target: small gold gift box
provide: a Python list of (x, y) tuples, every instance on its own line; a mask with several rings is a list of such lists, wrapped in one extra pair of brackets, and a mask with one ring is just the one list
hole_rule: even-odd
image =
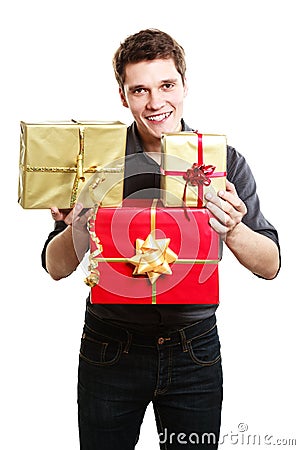
[(217, 192), (226, 189), (226, 159), (227, 151), (226, 136), (222, 135), (202, 134), (195, 132), (179, 132), (177, 133), (165, 133), (162, 137), (162, 172), (163, 174), (161, 187), (162, 191), (162, 201), (165, 206), (172, 206), (179, 207), (185, 205), (189, 207), (200, 207), (205, 206), (205, 195), (209, 190)]
[[(122, 203), (123, 191), (124, 165), (126, 144), (127, 126), (120, 122), (78, 122), (74, 121), (64, 122), (27, 123), (22, 121), (20, 139), (20, 168), (18, 201), (23, 208), (31, 209), (46, 208), (53, 206), (63, 209), (72, 208), (78, 200), (86, 207), (92, 207), (97, 193), (97, 201), (101, 201), (102, 206), (117, 206)], [(99, 192), (93, 191), (93, 199), (89, 194), (88, 186), (92, 184), (97, 187)]]

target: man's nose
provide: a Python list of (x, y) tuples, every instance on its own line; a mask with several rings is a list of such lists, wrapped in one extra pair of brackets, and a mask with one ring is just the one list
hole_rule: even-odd
[(151, 91), (149, 94), (149, 100), (148, 98), (147, 108), (153, 110), (158, 110), (162, 108), (165, 104), (165, 100), (163, 95), (164, 94), (158, 91)]

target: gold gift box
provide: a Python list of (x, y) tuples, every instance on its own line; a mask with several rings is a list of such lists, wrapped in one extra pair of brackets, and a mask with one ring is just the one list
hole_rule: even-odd
[(199, 148), (199, 142), (198, 133), (190, 132), (179, 132), (177, 133), (166, 133), (162, 135), (162, 170), (164, 174), (161, 185), (162, 193), (162, 201), (165, 206), (183, 206), (183, 199), (186, 182), (183, 177), (186, 173), (192, 167), (194, 163), (199, 163), (199, 152), (201, 152), (202, 162), (205, 165), (212, 165), (216, 167), (210, 179), (210, 185), (198, 187), (187, 183), (185, 201), (186, 206), (191, 207), (195, 207), (199, 206), (198, 197), (200, 192), (202, 202), (202, 206), (205, 206), (205, 195), (208, 191), (217, 192), (220, 190), (226, 190), (226, 165), (227, 147), (226, 136), (222, 135), (205, 134), (201, 134), (201, 148)]
[(96, 200), (101, 202), (103, 206), (117, 206), (122, 203), (123, 191), (124, 165), (126, 144), (127, 126), (120, 122), (91, 122), (83, 121), (28, 123), (22, 121), (20, 139), (20, 168), (18, 201), (23, 208), (30, 209), (41, 209), (56, 206), (63, 209), (73, 207), (78, 200), (86, 207), (91, 207)]

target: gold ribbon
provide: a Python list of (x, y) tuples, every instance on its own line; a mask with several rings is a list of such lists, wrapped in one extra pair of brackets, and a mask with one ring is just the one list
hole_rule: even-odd
[(84, 280), (85, 284), (86, 284), (91, 288), (95, 286), (99, 283), (100, 275), (98, 268), (99, 259), (97, 257), (102, 253), (103, 249), (102, 245), (100, 241), (95, 232), (95, 224), (97, 212), (100, 205), (98, 204), (94, 206), (93, 212), (89, 218), (87, 223), (87, 227), (91, 238), (95, 245), (95, 250), (92, 252), (90, 252), (89, 259), (89, 264), (88, 269), (90, 273)]
[(151, 206), (151, 217), (150, 221), (151, 225), (151, 231), (145, 240), (140, 239), (136, 239), (136, 255), (129, 259), (127, 261), (135, 266), (133, 273), (135, 275), (147, 274), (152, 286), (161, 274), (172, 274), (172, 271), (169, 265), (178, 259), (178, 255), (169, 248), (170, 238), (158, 239), (155, 238), (156, 207), (157, 201), (156, 199)]
[(84, 127), (79, 127), (79, 152), (77, 156), (76, 167), (76, 174), (71, 193), (70, 207), (73, 207), (75, 205), (78, 195), (80, 181), (84, 183), (85, 179), (83, 172), (84, 150)]
[(104, 168), (99, 166), (95, 168), (95, 173), (101, 174), (101, 176), (97, 176), (94, 181), (94, 182), (90, 184), (89, 189), (89, 193), (90, 197), (94, 203), (95, 205), (100, 203), (99, 202), (95, 195), (95, 190), (99, 184), (105, 181), (105, 177), (104, 174), (115, 174), (124, 172), (124, 164), (123, 164), (118, 167), (111, 168), (111, 167)]

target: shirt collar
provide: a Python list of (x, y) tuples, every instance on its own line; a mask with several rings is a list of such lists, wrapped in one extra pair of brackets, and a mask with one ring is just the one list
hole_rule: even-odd
[[(143, 148), (139, 133), (137, 127), (136, 122), (134, 122), (128, 127), (127, 140), (127, 154), (140, 153), (144, 151)], [(193, 129), (188, 126), (183, 119), (181, 119), (182, 129), (182, 131), (193, 131)]]

